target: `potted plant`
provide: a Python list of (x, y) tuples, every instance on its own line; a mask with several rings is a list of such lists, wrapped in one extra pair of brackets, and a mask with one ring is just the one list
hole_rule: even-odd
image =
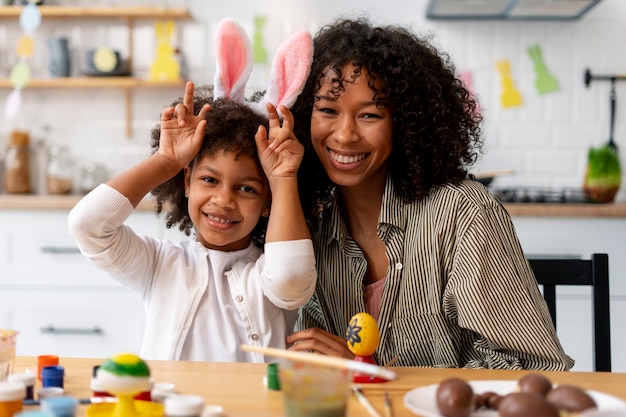
[(621, 168), (617, 151), (615, 147), (607, 144), (597, 148), (590, 148), (588, 154), (588, 160), (584, 183), (584, 190), (587, 197), (594, 202), (603, 203), (609, 203), (613, 201), (621, 185)]

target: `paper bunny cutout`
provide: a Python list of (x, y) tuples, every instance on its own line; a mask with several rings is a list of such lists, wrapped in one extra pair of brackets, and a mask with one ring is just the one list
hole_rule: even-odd
[(281, 104), (288, 108), (292, 106), (303, 89), (309, 73), (313, 55), (313, 46), (311, 34), (303, 30), (294, 33), (281, 43), (276, 52), (272, 65), (267, 90), (259, 102), (249, 102), (245, 100), (245, 87), (252, 70), (253, 52), (250, 41), (245, 31), (237, 22), (229, 18), (223, 20), (218, 24), (216, 38), (216, 59), (217, 65), (214, 82), (214, 97), (245, 103), (257, 113), (267, 116), (266, 104), (271, 103), (278, 108)]
[(166, 23), (158, 22), (155, 25), (157, 37), (157, 50), (156, 57), (150, 68), (150, 79), (163, 81), (168, 80), (178, 80), (180, 77), (180, 65), (174, 57), (174, 48), (172, 45), (172, 38), (174, 31), (174, 24), (171, 20)]
[(549, 71), (544, 61), (541, 49), (539, 45), (531, 45), (527, 50), (530, 57), (533, 62), (535, 71), (536, 73), (535, 86), (539, 94), (544, 94), (560, 89), (556, 79)]

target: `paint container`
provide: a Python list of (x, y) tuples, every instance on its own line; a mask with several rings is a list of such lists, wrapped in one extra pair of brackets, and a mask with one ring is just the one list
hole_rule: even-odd
[(267, 388), (271, 390), (280, 391), (281, 388), (278, 373), (278, 369), (279, 367), (278, 363), (269, 363), (267, 367), (266, 384)]
[(55, 355), (39, 355), (37, 358), (37, 371), (38, 379), (41, 383), (42, 379), (41, 371), (44, 367), (49, 366), (54, 366), (59, 365), (59, 357)]
[(51, 397), (41, 400), (41, 410), (52, 414), (56, 417), (74, 417), (75, 415), (78, 403), (78, 400), (75, 398), (67, 396), (61, 396), (57, 397)]
[(48, 412), (43, 411), (39, 410), (25, 410), (14, 415), (14, 417), (55, 417), (54, 415)]
[(37, 392), (37, 399), (40, 401), (46, 398), (63, 396), (64, 394), (64, 389), (60, 387), (47, 387), (43, 388), (40, 388)]
[(151, 391), (151, 395), (152, 401), (162, 403), (167, 397), (175, 394), (175, 385), (172, 383), (154, 383)]
[(204, 398), (198, 395), (171, 395), (164, 399), (164, 414), (169, 417), (200, 417), (204, 407)]
[(64, 367), (57, 365), (55, 366), (46, 366), (42, 368), (41, 373), (42, 381), (42, 387), (64, 387)]
[(31, 373), (15, 373), (17, 374), (12, 374), (8, 376), (8, 381), (13, 382), (20, 382), (24, 384), (26, 388), (26, 391), (24, 399), (30, 400), (34, 399), (34, 386), (36, 382), (36, 376)]
[(0, 382), (0, 417), (11, 417), (15, 414), (21, 412), (23, 408), (23, 402), (26, 392), (26, 386), (20, 382), (10, 382), (6, 381), (4, 382)]

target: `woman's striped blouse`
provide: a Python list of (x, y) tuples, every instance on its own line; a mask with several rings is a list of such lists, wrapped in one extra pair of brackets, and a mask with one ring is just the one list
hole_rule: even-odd
[[(397, 366), (459, 367), (480, 368), (566, 370), (573, 366), (573, 360), (565, 354), (557, 337), (546, 306), (521, 247), (509, 215), (500, 203), (478, 182), (468, 180), (458, 185), (447, 185), (434, 189), (428, 197), (411, 204), (403, 203), (394, 192), (389, 178), (384, 192), (377, 233), (385, 244), (389, 264), (378, 323), (382, 340), (373, 358), (381, 365), (398, 355)], [(356, 313), (366, 311), (363, 294), (363, 281), (366, 271), (366, 261), (361, 250), (347, 233), (336, 201), (332, 214), (324, 223), (314, 238), (318, 272), (317, 288), (313, 299), (302, 309), (296, 329), (318, 327), (343, 337), (350, 319)]]

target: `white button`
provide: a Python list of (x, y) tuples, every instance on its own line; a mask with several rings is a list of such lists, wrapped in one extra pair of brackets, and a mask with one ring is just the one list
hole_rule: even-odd
[(259, 340), (259, 336), (257, 334), (253, 334), (252, 333), (251, 338), (253, 341), (257, 341)]
[(238, 295), (236, 298), (237, 303), (238, 302), (242, 302), (243, 301), (243, 297), (242, 295)]
[(388, 328), (391, 328), (392, 326), (392, 325), (390, 322), (388, 325)]
[(403, 267), (402, 263), (396, 263), (395, 267), (397, 270), (401, 270)]

